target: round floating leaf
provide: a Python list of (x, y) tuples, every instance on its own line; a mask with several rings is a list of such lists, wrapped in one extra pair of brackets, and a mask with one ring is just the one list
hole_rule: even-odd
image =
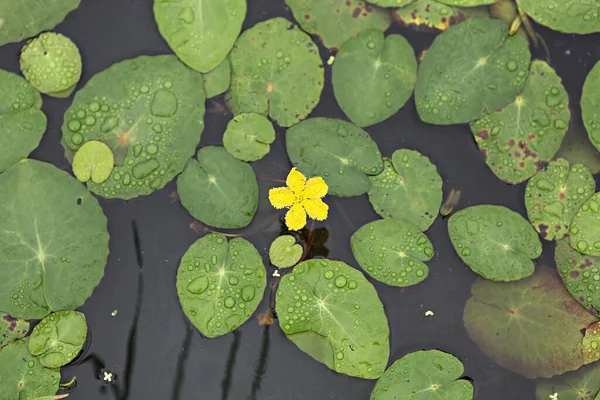
[(600, 256), (600, 192), (593, 195), (586, 200), (575, 214), (570, 231), (570, 243), (572, 247), (582, 253), (595, 256)]
[(87, 334), (87, 323), (84, 314), (76, 311), (58, 311), (47, 316), (35, 327), (29, 339), (28, 347), (31, 354), (37, 357), (41, 364), (48, 368), (58, 368), (67, 364), (74, 360), (81, 351), (86, 340)]
[(257, 24), (243, 33), (239, 38), (230, 55), (232, 70), (232, 77), (229, 95), (229, 105), (235, 114), (246, 113), (255, 113), (267, 115), (281, 126), (289, 127), (306, 118), (319, 101), (324, 82), (324, 72), (318, 49), (309, 36), (284, 18), (274, 18)]
[(533, 61), (524, 89), (508, 106), (486, 115), (471, 124), (471, 129), (488, 165), (498, 177), (508, 183), (516, 184), (525, 181), (531, 177), (556, 155), (569, 126), (570, 114), (568, 103), (568, 95), (561, 83), (561, 79), (545, 61)]
[(107, 230), (107, 221), (96, 199), (77, 181), (65, 172), (49, 164), (31, 160), (22, 160), (0, 175), (0, 270), (0, 309), (15, 317), (31, 319), (42, 318), (52, 311), (75, 309), (83, 304), (103, 277), (109, 251), (108, 247), (109, 237)]
[(464, 323), (469, 334), (482, 350), (499, 364), (513, 371), (531, 378), (550, 377), (574, 370), (593, 361), (589, 359), (581, 331), (586, 329), (597, 319), (573, 299), (554, 270), (546, 267), (539, 267), (532, 276), (516, 282), (502, 283), (479, 279), (472, 287), (472, 297), (467, 301), (464, 312)]
[(11, 0), (2, 3), (2, 14), (0, 17), (0, 46), (9, 43), (18, 42), (24, 39), (32, 37), (43, 31), (51, 30), (57, 25), (61, 23), (70, 12), (79, 6), (81, 0), (65, 0), (57, 1), (35, 0), (28, 0), (10, 1)]
[(500, 0), (435, 0), (438, 1), (438, 2), (453, 6), (468, 7), (472, 7), (492, 4)]
[(47, 32), (28, 42), (22, 49), (20, 59), (20, 68), (26, 79), (37, 89), (41, 92), (56, 97), (68, 97), (79, 81), (82, 71), (82, 60), (77, 46), (67, 37), (57, 33)]
[(323, 259), (305, 261), (297, 265), (290, 274), (285, 275), (281, 280), (277, 294), (276, 310), (281, 328), (287, 337), (303, 351), (336, 372), (365, 379), (377, 379), (383, 374), (389, 358), (389, 333), (388, 322), (375, 288), (367, 280), (362, 273), (342, 262)]
[(206, 94), (206, 98), (212, 98), (226, 92), (230, 88), (231, 72), (231, 66), (228, 58), (226, 58), (216, 68), (204, 74), (203, 75), (204, 86)]
[(369, 192), (369, 200), (378, 214), (384, 218), (392, 218), (405, 220), (414, 224), (423, 231), (427, 230), (435, 220), (442, 201), (442, 180), (438, 173), (436, 168), (427, 157), (416, 151), (405, 149), (394, 151), (392, 159), (384, 159), (384, 171), (376, 176), (370, 177), (372, 186)]
[(407, 26), (423, 27), (432, 28), (439, 30), (446, 30), (452, 24), (458, 23), (465, 19), (465, 15), (457, 8), (446, 5), (434, 0), (416, 0), (403, 7), (395, 9), (392, 14), (395, 20)]
[(598, 19), (599, 5), (597, 1), (593, 0), (517, 0), (518, 6), (529, 16), (542, 25), (547, 26), (554, 30), (565, 33), (587, 34), (589, 33), (600, 32), (600, 20)]
[(559, 159), (551, 162), (546, 169), (536, 174), (527, 184), (525, 196), (525, 203), (529, 219), (536, 230), (547, 240), (560, 240), (569, 232), (571, 222), (582, 203), (595, 192), (595, 181), (589, 169), (581, 164), (569, 166), (569, 162), (563, 159)]
[(419, 116), (424, 122), (441, 125), (466, 123), (478, 118), (484, 114), (504, 107), (515, 98), (525, 83), (531, 57), (527, 40), (519, 36), (508, 36), (508, 24), (501, 21), (487, 18), (471, 18), (462, 23), (452, 26), (436, 38), (420, 65), (415, 91), (415, 99)]
[(73, 158), (73, 171), (75, 175), (80, 181), (85, 182), (91, 180), (95, 183), (101, 184), (108, 179), (114, 167), (114, 157), (110, 148), (102, 142), (96, 141), (89, 141), (78, 149)]
[(369, 0), (369, 4), (370, 3), (383, 7), (400, 7), (405, 6), (413, 2), (415, 0)]
[(59, 388), (59, 383), (61, 376), (59, 369), (50, 369), (43, 366), (37, 358), (29, 353), (28, 346), (28, 339), (23, 340), (19, 340), (8, 345), (0, 350), (0, 391), (3, 399), (14, 399), (35, 400), (48, 396), (54, 397)]
[(294, 266), (301, 258), (304, 252), (303, 247), (299, 244), (296, 243), (296, 239), (290, 235), (283, 235), (274, 240), (270, 246), (269, 253), (270, 260), (273, 265), (279, 268), (288, 268)]
[(323, 177), (329, 187), (329, 194), (346, 197), (362, 195), (370, 189), (371, 185), (368, 175), (378, 175), (383, 169), (383, 162), (377, 145), (365, 131), (350, 123), (340, 120), (321, 118), (312, 118), (295, 125), (286, 132), (286, 141), (287, 151), (291, 161), (305, 175)]
[(258, 206), (258, 186), (254, 172), (250, 165), (238, 160), (231, 155), (222, 147), (209, 146), (200, 149), (197, 156), (198, 160), (190, 159), (177, 181), (178, 191), (182, 204), (192, 216), (205, 224), (218, 228), (229, 229), (241, 228), (247, 226), (253, 219)]
[(258, 114), (249, 113), (247, 114), (241, 114), (233, 118), (229, 123), (223, 137), (223, 143), (226, 150), (237, 159), (244, 161), (257, 161), (264, 157), (270, 150), (270, 145), (275, 139), (275, 130), (271, 122), (265, 117)]
[(296, 20), (304, 30), (318, 37), (325, 47), (329, 49), (337, 49), (349, 39), (364, 30), (373, 28), (382, 31), (387, 30), (392, 22), (388, 11), (359, 0), (331, 0), (327, 1), (317, 0), (285, 0), (286, 4), (291, 10)]
[(414, 285), (424, 280), (428, 275), (428, 268), (424, 262), (430, 260), (434, 253), (433, 247), (427, 236), (411, 223), (399, 220), (386, 219), (372, 222), (365, 225), (356, 231), (351, 238), (351, 244), (353, 255), (361, 267), (374, 278), (389, 285), (403, 287)]
[(463, 376), (464, 370), (462, 362), (453, 355), (437, 350), (425, 350), (408, 354), (394, 362), (377, 382), (370, 396), (370, 400), (393, 400), (401, 398), (407, 400), (438, 400), (442, 399), (471, 400), (473, 396), (473, 384), (467, 380), (459, 379)]
[(29, 321), (19, 318), (14, 318), (6, 313), (0, 312), (0, 349), (5, 346), (19, 339), (24, 338), (28, 334), (30, 327)]
[(61, 142), (69, 159), (86, 142), (92, 140), (101, 141), (110, 147), (115, 159), (115, 166), (109, 179), (100, 184), (88, 180), (88, 188), (102, 197), (127, 199), (149, 194), (162, 188), (182, 171), (188, 159), (192, 156), (199, 141), (204, 126), (203, 119), (205, 103), (202, 75), (186, 67), (173, 56), (143, 56), (115, 64), (91, 78), (84, 88), (76, 93), (72, 106), (66, 112), (62, 128), (63, 134)]
[(600, 61), (592, 68), (584, 83), (581, 101), (582, 115), (583, 121), (588, 133), (590, 140), (595, 147), (600, 151)]
[(247, 9), (246, 0), (183, 0), (179, 1), (165, 0), (154, 0), (154, 14), (160, 33), (179, 58), (186, 64), (197, 71), (205, 73), (214, 69), (226, 58), (240, 33)]
[(518, 280), (531, 275), (534, 271), (534, 264), (532, 260), (540, 256), (542, 252), (542, 246), (537, 234), (530, 224), (519, 214), (502, 206), (480, 205), (466, 208), (456, 213), (449, 219), (448, 226), (449, 235), (453, 245), (460, 258), (475, 272), (487, 279), (499, 281), (511, 281)]
[(567, 373), (547, 380), (541, 381), (536, 384), (536, 400), (550, 400), (554, 394), (558, 393), (560, 397), (556, 400), (594, 400), (596, 395), (600, 389), (600, 362), (582, 367), (576, 371)]
[(600, 258), (582, 254), (572, 248), (569, 244), (568, 239), (557, 241), (555, 252), (555, 262), (560, 275), (564, 282), (567, 289), (573, 297), (591, 312), (595, 314), (600, 314)]
[(26, 157), (38, 146), (46, 128), (47, 118), (41, 110), (42, 100), (40, 94), (34, 88), (18, 75), (0, 69), (0, 84), (2, 91), (0, 98), (0, 149), (0, 173), (19, 160)]
[(235, 238), (228, 242), (224, 234), (208, 234), (194, 243), (185, 253), (179, 267), (177, 277), (177, 291), (182, 308), (185, 314), (195, 327), (204, 335), (210, 338), (221, 336), (234, 330), (247, 321), (256, 309), (262, 298), (266, 285), (266, 271), (260, 255), (254, 246), (243, 238)]
[(373, 125), (389, 118), (402, 108), (412, 94), (416, 80), (417, 70), (417, 63), (413, 48), (403, 36), (394, 34), (385, 37), (382, 31), (371, 29), (360, 33), (342, 45), (337, 55), (332, 72), (332, 81), (335, 97), (341, 108), (351, 121), (362, 127)]

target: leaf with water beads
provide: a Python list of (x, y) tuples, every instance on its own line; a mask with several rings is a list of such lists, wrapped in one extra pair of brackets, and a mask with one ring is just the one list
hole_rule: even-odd
[(288, 235), (283, 235), (274, 240), (271, 245), (269, 251), (269, 257), (272, 264), (279, 268), (288, 268), (294, 266), (301, 258), (304, 252), (303, 247), (297, 243), (295, 237)]
[(582, 117), (583, 121), (588, 133), (590, 140), (595, 147), (600, 151), (600, 62), (597, 62), (587, 76), (583, 88), (581, 101)]
[(390, 366), (376, 384), (370, 396), (370, 400), (394, 400), (400, 398), (407, 400), (471, 400), (473, 396), (473, 386), (471, 382), (465, 379), (458, 379), (463, 376), (464, 370), (462, 362), (451, 354), (436, 350), (423, 350), (408, 354), (397, 360)]
[(31, 354), (37, 357), (41, 364), (48, 368), (58, 368), (67, 364), (74, 360), (81, 351), (86, 340), (87, 334), (87, 323), (84, 314), (76, 311), (58, 311), (47, 316), (35, 327), (29, 339), (28, 347)]
[(353, 254), (360, 266), (370, 275), (374, 278), (389, 285), (403, 287), (414, 285), (424, 280), (428, 275), (429, 269), (424, 262), (430, 260), (434, 253), (433, 247), (427, 236), (420, 231), (418, 227), (409, 222), (392, 219), (385, 219), (368, 223), (356, 231), (351, 238), (351, 245)]
[(570, 234), (570, 243), (572, 247), (582, 253), (595, 256), (600, 256), (600, 192), (597, 192), (586, 200), (575, 214), (571, 225)]
[(505, 207), (489, 205), (478, 205), (469, 207), (459, 211), (450, 218), (448, 224), (448, 229), (451, 241), (458, 255), (473, 271), (487, 279), (499, 281), (511, 281), (518, 280), (531, 275), (534, 271), (534, 264), (532, 260), (540, 256), (542, 252), (542, 247), (539, 237), (531, 225), (519, 214)]
[(490, 5), (500, 0), (435, 0), (438, 1), (438, 2), (453, 6), (468, 7), (472, 7), (486, 5)]
[(329, 194), (344, 197), (357, 196), (365, 193), (372, 187), (368, 175), (378, 175), (383, 169), (383, 162), (377, 145), (371, 138), (368, 133), (353, 124), (340, 120), (324, 118), (312, 118), (298, 124), (287, 130), (286, 137), (286, 146), (289, 157), (293, 164), (303, 173), (309, 177), (316, 176), (321, 176), (329, 187)]
[(547, 380), (539, 381), (536, 385), (536, 400), (547, 400), (552, 399), (553, 394), (559, 394), (558, 400), (594, 400), (596, 395), (600, 389), (600, 363), (594, 363), (583, 367), (575, 371), (551, 378)]
[(303, 351), (336, 372), (365, 379), (377, 379), (383, 374), (389, 358), (389, 329), (387, 319), (375, 289), (362, 273), (342, 262), (323, 259), (317, 259), (302, 262), (282, 278), (277, 293), (276, 309), (280, 326), (287, 337)]
[(435, 0), (415, 0), (409, 4), (394, 10), (392, 14), (395, 20), (408, 26), (433, 28), (439, 30), (445, 30), (451, 25), (461, 22), (467, 17), (459, 9), (442, 3)]
[(30, 324), (27, 320), (19, 318), (14, 318), (7, 313), (0, 312), (0, 349), (8, 344), (17, 340), (25, 337), (28, 333), (30, 328)]
[(225, 235), (211, 233), (196, 241), (185, 253), (180, 263), (177, 275), (177, 291), (182, 309), (189, 320), (203, 335), (212, 338), (224, 335), (234, 330), (247, 321), (256, 309), (262, 298), (266, 285), (266, 271), (260, 255), (254, 246), (243, 238), (234, 238), (228, 242)]
[(107, 220), (98, 202), (84, 186), (68, 174), (52, 165), (32, 160), (22, 160), (0, 175), (0, 227), (0, 305), (0, 309), (15, 317), (31, 319), (43, 318), (52, 311), (75, 309), (83, 304), (103, 277), (109, 251), (108, 242)]
[(548, 27), (556, 31), (564, 33), (587, 34), (596, 32), (600, 32), (600, 21), (597, 16), (600, 11), (600, 6), (596, 0), (517, 0), (517, 4), (522, 10), (526, 14), (540, 24)]
[(285, 0), (286, 4), (291, 10), (296, 20), (304, 30), (318, 37), (325, 47), (331, 50), (339, 48), (342, 44), (362, 31), (369, 29), (377, 29), (383, 32), (391, 25), (391, 19), (387, 11), (360, 0), (331, 0), (327, 1), (317, 0)]
[(249, 113), (244, 113), (236, 116), (228, 123), (227, 128), (223, 136), (223, 144), (226, 150), (232, 155), (238, 159), (244, 161), (257, 161), (263, 158), (270, 150), (270, 145), (275, 139), (275, 130), (271, 122), (264, 115)]
[(72, 105), (66, 112), (62, 128), (63, 134), (61, 142), (68, 159), (86, 142), (92, 140), (103, 142), (111, 149), (115, 159), (115, 166), (109, 178), (101, 184), (88, 180), (88, 189), (103, 197), (128, 199), (149, 194), (163, 187), (182, 171), (187, 161), (194, 153), (204, 127), (203, 119), (205, 103), (202, 75), (186, 67), (174, 56), (160, 56), (144, 56), (120, 62), (97, 74), (88, 81), (84, 88), (77, 92)]
[(400, 7), (405, 6), (413, 2), (415, 0), (369, 0), (368, 2), (376, 5), (382, 7), (389, 7), (387, 8), (396, 7)]
[(508, 24), (501, 21), (487, 18), (472, 18), (454, 26), (437, 36), (420, 65), (415, 91), (415, 100), (420, 118), (427, 123), (444, 125), (470, 122), (488, 113), (503, 107), (512, 101), (521, 90), (526, 80), (531, 55), (529, 51), (527, 40), (519, 36), (508, 36)]
[(206, 94), (206, 98), (212, 98), (226, 92), (230, 88), (231, 72), (231, 67), (229, 58), (225, 58), (215, 69), (203, 74), (204, 87)]

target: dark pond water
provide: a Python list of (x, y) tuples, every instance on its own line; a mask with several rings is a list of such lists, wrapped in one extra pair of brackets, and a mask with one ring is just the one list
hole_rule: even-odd
[[(187, 322), (181, 310), (175, 288), (176, 269), (185, 250), (206, 232), (204, 226), (192, 224), (193, 220), (176, 199), (176, 186), (173, 182), (160, 192), (131, 201), (100, 201), (109, 221), (111, 252), (104, 279), (81, 310), (86, 314), (91, 334), (90, 346), (76, 364), (63, 369), (63, 379), (78, 378), (69, 400), (140, 399), (206, 400), (289, 399), (368, 399), (375, 381), (367, 381), (336, 374), (297, 349), (282, 333), (277, 323), (269, 327), (261, 326), (255, 317), (234, 333), (217, 339), (205, 339)], [(436, 249), (429, 278), (421, 284), (402, 290), (373, 281), (387, 312), (391, 329), (391, 361), (418, 349), (439, 348), (457, 355), (464, 363), (467, 376), (474, 381), (477, 400), (529, 400), (534, 398), (535, 383), (501, 367), (481, 352), (470, 339), (462, 324), (462, 310), (476, 276), (458, 258), (449, 241), (445, 220), (438, 218), (428, 233)], [(467, 126), (437, 127), (420, 123), (412, 100), (393, 118), (368, 130), (386, 157), (399, 148), (416, 149), (431, 158), (442, 175), (446, 195), (452, 187), (462, 191), (461, 207), (477, 204), (503, 204), (525, 215), (523, 201), (524, 185), (510, 186), (503, 183), (486, 167)], [(81, 6), (56, 30), (75, 39), (83, 54), (84, 72), (80, 87), (92, 76), (120, 60), (146, 54), (162, 54), (171, 52), (157, 31), (152, 12), (152, 0), (83, 0)], [(563, 35), (535, 26), (548, 43), (552, 65), (562, 78), (571, 98), (573, 117), (571, 131), (581, 129), (579, 101), (583, 79), (600, 56), (600, 35), (577, 36)], [(331, 210), (328, 222), (311, 224), (314, 255), (326, 255), (358, 267), (350, 252), (349, 237), (359, 226), (378, 218), (365, 196), (348, 199), (328, 198)], [(240, 232), (266, 256), (268, 245), (281, 231), (278, 215), (267, 203), (267, 191), (286, 177), (290, 165), (285, 153), (284, 130), (280, 131), (268, 157), (252, 165), (260, 179), (262, 203), (254, 223)], [(32, 157), (69, 169), (59, 144), (63, 114), (71, 100), (44, 98), (44, 109), (49, 119), (48, 132)], [(200, 145), (218, 145), (230, 115), (224, 110), (222, 98), (207, 102), (206, 128)], [(273, 16), (291, 17), (282, 0), (250, 0), (245, 28)], [(314, 116), (343, 118), (328, 81)], [(394, 26), (391, 30), (408, 38), (418, 53), (429, 46), (435, 35)], [(0, 67), (17, 73), (20, 44), (0, 47)], [(105, 367), (118, 375), (116, 385), (106, 385), (97, 377)], [(553, 265), (553, 246), (546, 244), (538, 264)], [(269, 309), (269, 295), (258, 308), (261, 313)], [(435, 312), (434, 317), (424, 317), (427, 309)], [(322, 51), (324, 61), (329, 55)]]

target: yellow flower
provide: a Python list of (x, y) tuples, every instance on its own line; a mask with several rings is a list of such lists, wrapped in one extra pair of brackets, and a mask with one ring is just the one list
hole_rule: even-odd
[(320, 177), (314, 177), (307, 180), (306, 177), (295, 168), (290, 171), (286, 181), (287, 187), (272, 188), (269, 192), (269, 200), (276, 209), (290, 208), (285, 217), (285, 223), (290, 230), (301, 230), (306, 224), (306, 213), (311, 219), (322, 221), (326, 219), (328, 214), (328, 205), (321, 200), (327, 193), (328, 187), (324, 180)]

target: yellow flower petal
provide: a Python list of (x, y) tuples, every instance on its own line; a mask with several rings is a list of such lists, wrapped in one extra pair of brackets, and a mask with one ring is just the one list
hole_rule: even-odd
[(309, 179), (306, 183), (304, 194), (304, 198), (309, 198), (316, 199), (324, 197), (328, 191), (328, 186), (325, 182), (321, 177), (314, 177)]
[(296, 204), (287, 212), (285, 218), (285, 222), (287, 226), (290, 230), (294, 230), (294, 231), (302, 229), (306, 224), (306, 213), (304, 209), (301, 205)]
[(295, 168), (292, 168), (287, 178), (286, 183), (289, 188), (297, 195), (301, 195), (305, 189), (306, 177)]
[(281, 187), (277, 188), (273, 188), (269, 190), (269, 201), (276, 209), (280, 209), (292, 206), (295, 200), (295, 196), (293, 192), (289, 188), (285, 187)]
[(305, 199), (302, 203), (302, 205), (308, 214), (310, 218), (320, 221), (327, 219), (329, 206), (320, 199)]

